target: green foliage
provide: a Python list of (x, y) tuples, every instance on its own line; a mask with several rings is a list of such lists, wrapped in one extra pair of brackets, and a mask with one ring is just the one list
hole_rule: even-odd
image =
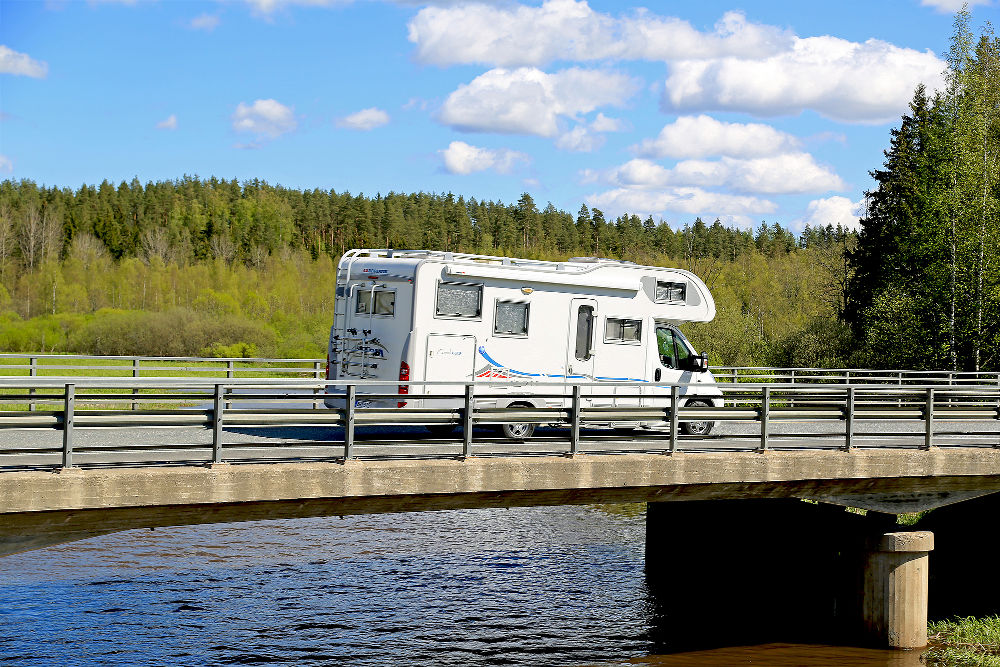
[(858, 337), (865, 362), (870, 365), (961, 370), (1000, 369), (996, 343), (1000, 337), (1000, 98), (1000, 43), (988, 27), (977, 41), (969, 28), (969, 14), (964, 10), (956, 15), (955, 30), (949, 55), (946, 90), (931, 97), (919, 86), (899, 128), (893, 130), (883, 169), (872, 171), (878, 187), (867, 195), (867, 209), (856, 249), (848, 255), (853, 274), (848, 284), (845, 317)]
[(992, 616), (984, 618), (966, 617), (932, 622), (928, 625), (932, 648), (923, 655), (923, 659), (929, 667), (1000, 667), (1000, 616)]

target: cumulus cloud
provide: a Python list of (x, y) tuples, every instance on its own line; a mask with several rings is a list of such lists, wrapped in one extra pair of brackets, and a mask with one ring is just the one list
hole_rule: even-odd
[(578, 114), (586, 114), (603, 105), (619, 105), (632, 96), (638, 87), (638, 83), (627, 75), (610, 71), (573, 68), (550, 74), (535, 68), (521, 68), (510, 70), (501, 68), (488, 71), (451, 93), (444, 103), (438, 115), (440, 121), (458, 130), (527, 134), (550, 137), (560, 133), (560, 117), (574, 117)]
[(761, 214), (772, 213), (777, 210), (776, 204), (768, 200), (755, 197), (712, 192), (697, 188), (684, 187), (659, 190), (639, 190), (620, 188), (590, 195), (586, 199), (587, 203), (610, 213), (630, 212), (642, 216), (660, 214), (668, 212), (714, 217), (718, 215), (744, 216), (748, 214)]
[(637, 154), (644, 157), (660, 158), (664, 157), (681, 158), (695, 158), (720, 155), (741, 158), (761, 157), (783, 153), (798, 148), (801, 143), (794, 137), (765, 124), (751, 123), (746, 124), (721, 122), (707, 115), (683, 116), (664, 127), (655, 139), (647, 139), (631, 149)]
[(11, 159), (4, 155), (0, 155), (0, 172), (5, 173), (11, 173), (13, 170), (13, 163)]
[(671, 64), (662, 99), (664, 111), (732, 110), (764, 115), (790, 114), (812, 109), (832, 119), (848, 122), (877, 122), (891, 120), (905, 109), (917, 84), (922, 82), (932, 88), (941, 86), (945, 63), (929, 52), (920, 52), (872, 39), (860, 44), (829, 36), (796, 39), (790, 50), (759, 59), (731, 58), (680, 61)]
[(626, 126), (621, 120), (607, 117), (602, 113), (598, 113), (594, 120), (587, 124), (579, 124), (572, 129), (561, 134), (556, 140), (555, 144), (558, 149), (577, 152), (591, 152), (603, 146), (606, 140), (602, 133), (622, 131)]
[(834, 196), (828, 198), (813, 200), (808, 204), (806, 216), (794, 222), (791, 226), (796, 229), (802, 229), (807, 225), (814, 227), (831, 225), (835, 226), (840, 225), (853, 229), (860, 228), (859, 219), (863, 210), (864, 200), (853, 202), (848, 198), (841, 196)]
[(774, 156), (746, 159), (724, 157), (718, 161), (690, 160), (680, 162), (671, 169), (645, 159), (636, 159), (603, 173), (588, 172), (584, 175), (593, 180), (602, 180), (614, 185), (632, 188), (655, 188), (673, 186), (723, 187), (747, 193), (782, 194), (842, 190), (845, 186), (841, 178), (827, 167), (817, 164), (811, 154), (799, 152)]
[(523, 153), (507, 149), (499, 149), (495, 150), (474, 146), (461, 141), (454, 141), (449, 144), (448, 148), (440, 151), (445, 169), (450, 173), (463, 175), (492, 169), (500, 173), (509, 173), (520, 162), (526, 162), (530, 159)]
[(257, 14), (266, 15), (272, 13), (276, 10), (291, 6), (324, 7), (347, 4), (352, 0), (244, 0)]
[(342, 128), (366, 131), (385, 125), (390, 121), (389, 114), (383, 110), (374, 107), (370, 107), (359, 111), (353, 114), (340, 118), (336, 122), (337, 126)]
[(416, 58), (421, 62), (438, 65), (473, 64), (507, 67), (542, 65), (559, 60), (583, 62), (612, 59), (665, 61), (679, 58), (760, 57), (783, 49), (792, 36), (779, 28), (752, 23), (740, 12), (727, 12), (710, 32), (700, 32), (682, 19), (655, 15), (643, 9), (623, 18), (596, 12), (583, 0), (548, 0), (536, 7), (522, 5), (498, 6), (485, 3), (457, 4), (453, 6), (433, 6), (422, 9), (409, 23), (409, 40), (416, 45)]
[(203, 30), (207, 32), (213, 31), (220, 23), (220, 16), (204, 13), (188, 21), (188, 27), (197, 30)]
[(9, 74), (21, 76), (26, 76), (34, 78), (43, 78), (47, 77), (48, 67), (47, 63), (35, 60), (26, 54), (15, 51), (4, 45), (0, 45), (0, 74)]
[(175, 130), (178, 125), (177, 118), (175, 114), (171, 114), (168, 118), (156, 124), (156, 128), (159, 129)]
[(941, 12), (953, 13), (962, 9), (963, 5), (967, 4), (970, 9), (976, 5), (989, 5), (992, 0), (921, 0), (921, 6), (929, 6), (934, 8)]
[(297, 126), (293, 109), (282, 104), (273, 99), (258, 99), (251, 105), (241, 102), (232, 116), (232, 127), (237, 132), (253, 134), (260, 138), (274, 139), (281, 135), (294, 130)]

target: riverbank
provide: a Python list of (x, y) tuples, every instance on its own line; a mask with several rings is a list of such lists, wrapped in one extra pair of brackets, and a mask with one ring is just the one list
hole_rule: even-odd
[(932, 647), (923, 655), (928, 667), (1000, 667), (1000, 616), (990, 616), (985, 618), (966, 617), (930, 622), (928, 629)]

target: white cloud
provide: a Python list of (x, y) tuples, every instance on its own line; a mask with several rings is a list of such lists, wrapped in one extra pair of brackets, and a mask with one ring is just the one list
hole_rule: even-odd
[(265, 15), (270, 14), (279, 9), (291, 6), (326, 7), (347, 4), (352, 0), (245, 0), (246, 4), (250, 5), (255, 13)]
[(4, 155), (0, 155), (0, 172), (7, 173), (11, 173), (13, 170), (13, 163), (11, 159)]
[(626, 123), (620, 119), (610, 118), (599, 112), (590, 125), (591, 130), (598, 132), (617, 132), (626, 130)]
[(251, 106), (241, 102), (232, 116), (232, 126), (235, 131), (240, 132), (251, 133), (261, 138), (273, 139), (298, 127), (294, 115), (293, 109), (282, 104), (273, 99), (258, 99)]
[(740, 158), (760, 157), (778, 154), (799, 148), (800, 142), (794, 137), (765, 124), (751, 123), (746, 124), (721, 122), (706, 115), (679, 117), (675, 122), (664, 126), (657, 138), (644, 140), (632, 149), (639, 155), (646, 157), (694, 158), (721, 155)]
[(188, 21), (188, 27), (197, 30), (203, 30), (209, 32), (213, 31), (221, 22), (220, 16), (204, 13)]
[(781, 50), (791, 37), (787, 32), (775, 27), (749, 23), (741, 12), (727, 12), (710, 32), (700, 32), (682, 19), (655, 15), (642, 8), (626, 18), (593, 11), (585, 1), (565, 0), (548, 0), (537, 7), (521, 5), (497, 6), (486, 3), (459, 4), (447, 7), (435, 6), (423, 8), (409, 23), (409, 40), (415, 44), (417, 60), (435, 65), (476, 64), (508, 67), (544, 64), (559, 60), (583, 62), (612, 59), (662, 61), (683, 58), (714, 58), (726, 56), (759, 57)]
[(718, 161), (690, 160), (680, 162), (672, 168), (667, 168), (646, 159), (635, 159), (603, 174), (587, 172), (586, 177), (600, 179), (617, 186), (632, 188), (656, 188), (670, 186), (726, 187), (740, 192), (764, 194), (783, 194), (840, 190), (846, 187), (840, 177), (829, 169), (816, 163), (811, 154), (798, 152), (760, 158), (744, 159), (724, 157)]
[(760, 59), (725, 58), (712, 60), (686, 60), (671, 64), (662, 100), (664, 111), (733, 110), (765, 115), (792, 114), (810, 108), (832, 119), (849, 122), (876, 122), (892, 120), (905, 109), (917, 84), (923, 82), (930, 88), (940, 87), (945, 63), (929, 52), (920, 52), (872, 39), (860, 44), (829, 36), (795, 39), (791, 50)]
[(168, 118), (156, 124), (156, 128), (159, 129), (175, 130), (178, 125), (177, 118), (175, 114), (171, 114)]
[(605, 137), (585, 125), (578, 125), (571, 130), (563, 133), (556, 140), (555, 144), (558, 149), (577, 152), (591, 152), (603, 146), (605, 142)]
[(560, 131), (560, 117), (572, 117), (590, 112), (602, 105), (620, 105), (638, 89), (638, 83), (627, 75), (609, 71), (573, 68), (550, 74), (535, 68), (521, 68), (513, 70), (495, 69), (488, 71), (451, 93), (444, 103), (438, 115), (440, 121), (458, 130), (529, 134), (548, 137), (556, 136)]
[(450, 173), (463, 175), (492, 169), (500, 173), (509, 173), (520, 162), (528, 162), (528, 156), (522, 153), (507, 149), (492, 150), (471, 145), (461, 141), (452, 141), (446, 149), (439, 151), (442, 156), (445, 169)]
[(355, 113), (339, 119), (336, 122), (337, 126), (348, 129), (360, 130), (367, 131), (387, 124), (390, 120), (388, 113), (378, 108), (373, 107), (359, 111)]
[(38, 78), (43, 78), (47, 77), (48, 67), (47, 63), (35, 60), (26, 54), (15, 51), (4, 45), (0, 45), (0, 74), (8, 74)]
[(579, 124), (571, 130), (564, 132), (557, 138), (555, 143), (556, 147), (563, 150), (579, 152), (591, 152), (603, 146), (606, 140), (601, 133), (622, 131), (625, 127), (625, 123), (619, 119), (610, 118), (599, 112), (594, 120), (588, 124)]
[(848, 198), (840, 196), (836, 196), (827, 198), (814, 200), (808, 204), (806, 217), (795, 221), (790, 225), (793, 229), (800, 230), (808, 225), (813, 227), (831, 225), (835, 226), (839, 224), (847, 228), (856, 229), (860, 228), (859, 219), (863, 211), (864, 199), (854, 203)]
[(639, 190), (619, 188), (585, 197), (588, 204), (602, 209), (607, 213), (617, 214), (627, 212), (642, 216), (660, 214), (671, 212), (703, 216), (713, 218), (719, 215), (744, 216), (748, 214), (774, 213), (778, 209), (775, 203), (765, 199), (711, 192), (698, 188), (672, 188), (661, 190)]
[(929, 6), (934, 8), (941, 12), (953, 13), (962, 9), (963, 5), (967, 4), (970, 9), (976, 5), (987, 5), (991, 4), (991, 0), (921, 0), (921, 6)]

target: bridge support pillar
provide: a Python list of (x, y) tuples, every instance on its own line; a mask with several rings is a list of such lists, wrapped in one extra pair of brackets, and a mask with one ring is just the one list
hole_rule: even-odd
[(870, 512), (864, 517), (833, 505), (808, 503), (791, 499), (751, 499), (732, 501), (694, 501), (647, 503), (646, 576), (657, 633), (662, 627), (664, 647), (694, 649), (711, 646), (790, 641), (867, 643), (863, 635), (862, 613), (866, 546), (871, 538), (895, 529), (895, 516)]
[(927, 644), (927, 617), (929, 552), (933, 549), (933, 533), (925, 531), (887, 533), (871, 541), (866, 560), (864, 575), (863, 622), (869, 640), (878, 644), (900, 649), (921, 648)]

